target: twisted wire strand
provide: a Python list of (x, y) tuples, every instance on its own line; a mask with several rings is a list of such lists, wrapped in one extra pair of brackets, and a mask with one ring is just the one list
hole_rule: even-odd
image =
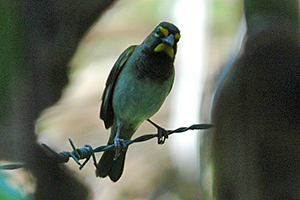
[[(66, 163), (70, 160), (68, 159), (71, 158), (80, 166), (79, 169), (82, 169), (92, 156), (95, 167), (97, 168), (95, 155), (93, 154), (100, 152), (110, 150), (115, 148), (114, 144), (100, 146), (93, 149), (90, 145), (84, 145), (86, 146), (80, 148), (76, 148), (74, 144), (70, 138), (69, 140), (71, 147), (72, 145), (73, 151), (63, 151), (59, 153), (58, 153), (45, 144), (41, 144), (53, 157), (56, 161), (58, 163)], [(167, 136), (171, 135), (175, 133), (180, 133), (185, 132), (189, 130), (202, 130), (211, 128), (214, 125), (210, 124), (194, 124), (188, 127), (181, 127), (174, 130), (167, 130)], [(154, 134), (148, 134), (140, 136), (132, 140), (125, 140), (124, 143), (127, 147), (132, 144), (134, 143), (143, 142), (151, 139), (156, 138), (160, 139), (161, 135), (158, 133)], [(21, 163), (16, 163), (12, 164), (0, 165), (0, 170), (12, 170), (20, 168), (25, 167), (25, 164)], [(82, 164), (78, 161), (82, 159), (86, 159), (83, 164)], [(165, 139), (167, 138), (166, 136)]]

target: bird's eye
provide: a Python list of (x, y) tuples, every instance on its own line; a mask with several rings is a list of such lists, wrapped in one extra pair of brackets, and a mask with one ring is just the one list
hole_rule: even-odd
[(159, 26), (156, 31), (155, 36), (157, 37), (164, 38), (168, 36), (169, 34), (169, 30), (168, 29), (161, 26)]
[(157, 37), (164, 37), (164, 35), (161, 29), (159, 28), (157, 28), (155, 35)]

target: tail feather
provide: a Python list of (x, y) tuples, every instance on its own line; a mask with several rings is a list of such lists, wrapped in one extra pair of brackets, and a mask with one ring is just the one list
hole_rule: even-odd
[(126, 152), (127, 150), (121, 152), (120, 156), (116, 159), (118, 160), (114, 160), (115, 155), (115, 151), (113, 150), (109, 150), (104, 152), (98, 164), (98, 169), (96, 169), (96, 176), (103, 178), (107, 176), (109, 176), (112, 181), (114, 182), (118, 181), (121, 176), (123, 172), (125, 160)]
[(103, 178), (104, 178), (108, 175), (111, 168), (113, 164), (114, 160), (113, 159), (116, 151), (110, 150), (104, 152), (97, 166), (98, 166), (98, 169), (96, 169), (96, 176)]
[[(123, 149), (125, 150), (121, 150), (121, 154), (119, 156), (116, 160), (114, 160), (115, 154), (115, 150), (109, 150), (104, 152), (98, 164), (97, 163), (98, 169), (96, 169), (96, 176), (103, 178), (107, 176), (109, 176), (112, 181), (115, 182), (119, 180), (123, 172), (125, 160), (127, 149)], [(120, 138), (126, 140), (130, 139), (133, 134), (136, 130), (138, 126), (134, 126), (130, 125), (131, 126), (126, 126), (122, 125), (122, 130), (120, 133)], [(111, 128), (111, 134), (107, 144), (110, 145), (110, 144), (114, 144), (114, 141), (118, 127), (116, 123), (115, 122)]]
[(120, 155), (116, 161), (115, 160), (110, 170), (108, 176), (109, 174), (110, 179), (114, 182), (118, 181), (121, 176), (123, 172), (125, 160), (126, 152), (127, 150), (123, 151), (122, 151)]

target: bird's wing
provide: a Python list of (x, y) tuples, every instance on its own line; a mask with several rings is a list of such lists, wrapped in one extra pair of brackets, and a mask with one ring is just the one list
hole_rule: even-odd
[(103, 93), (102, 97), (102, 101), (100, 113), (100, 117), (104, 122), (107, 129), (112, 126), (114, 119), (114, 113), (112, 105), (112, 101), (114, 90), (115, 84), (120, 73), (125, 65), (126, 62), (133, 52), (136, 46), (135, 45), (129, 47), (120, 55), (118, 59), (115, 63), (111, 71), (106, 82), (106, 86)]

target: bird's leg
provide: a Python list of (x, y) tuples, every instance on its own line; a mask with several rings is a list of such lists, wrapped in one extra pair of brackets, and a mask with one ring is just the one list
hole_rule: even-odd
[(120, 156), (121, 152), (122, 149), (126, 148), (126, 144), (125, 144), (123, 139), (120, 138), (120, 134), (121, 126), (123, 125), (119, 124), (118, 125), (116, 135), (114, 139), (115, 153), (114, 160), (118, 160), (116, 159)]
[(165, 140), (168, 138), (168, 131), (155, 123), (149, 119), (146, 120), (151, 123), (151, 124), (157, 128), (158, 136), (158, 144), (164, 144)]

